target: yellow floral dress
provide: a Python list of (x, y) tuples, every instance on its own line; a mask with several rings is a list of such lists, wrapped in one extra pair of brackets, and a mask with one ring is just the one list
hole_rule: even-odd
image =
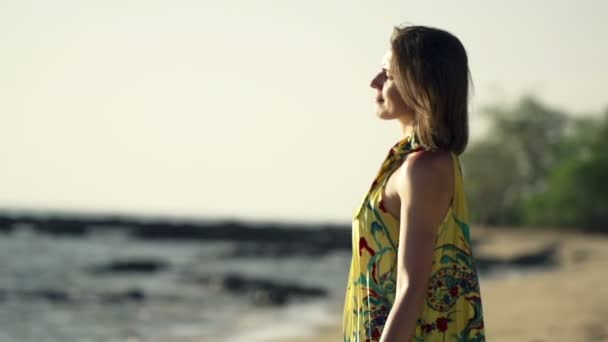
[[(353, 214), (352, 231), (352, 258), (346, 292), (343, 319), (343, 342), (370, 342), (379, 341), (385, 323), (395, 298), (396, 281), (397, 251), (399, 239), (399, 221), (383, 207), (382, 191), (391, 173), (402, 163), (409, 153), (423, 149), (415, 135), (402, 139), (391, 148), (368, 192)], [(455, 183), (454, 196), (448, 211), (439, 226), (432, 263), (432, 271), (428, 286), (425, 304), (419, 317), (412, 341), (485, 341), (482, 305), (477, 270), (471, 246), (467, 206), (464, 194), (462, 174), (458, 156), (451, 151)]]

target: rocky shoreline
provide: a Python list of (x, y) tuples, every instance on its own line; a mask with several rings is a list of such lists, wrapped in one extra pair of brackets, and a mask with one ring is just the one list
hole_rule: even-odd
[(61, 235), (66, 236), (83, 237), (97, 231), (120, 231), (131, 237), (139, 239), (177, 241), (181, 240), (207, 242), (225, 241), (273, 244), (289, 244), (288, 248), (282, 248), (283, 253), (294, 250), (296, 254), (320, 255), (331, 251), (350, 249), (350, 225), (324, 224), (306, 224), (267, 222), (249, 222), (234, 220), (221, 220), (211, 221), (193, 220), (145, 219), (134, 216), (95, 215), (45, 214), (4, 213), (0, 212), (0, 232), (8, 233), (21, 228), (27, 228), (41, 234)]
[[(146, 221), (133, 217), (49, 217), (0, 214), (0, 231), (9, 234), (20, 229), (29, 229), (37, 234), (46, 234), (79, 238), (97, 231), (118, 231), (131, 238), (146, 241), (194, 241), (202, 243), (222, 241), (230, 241), (232, 246), (216, 257), (223, 260), (257, 258), (318, 258), (335, 251), (349, 252), (351, 248), (351, 234), (349, 225), (304, 225), (269, 223), (264, 224), (233, 221), (201, 222), (160, 220)], [(298, 297), (323, 298), (328, 295), (327, 289), (316, 287), (304, 287), (294, 283), (284, 282), (232, 272), (195, 277), (187, 274), (175, 281), (193, 284), (212, 290), (241, 295), (255, 305), (281, 306)], [(478, 255), (476, 259), (480, 272), (489, 274), (507, 269), (547, 268), (560, 266), (557, 257), (560, 247), (558, 241), (533, 250), (528, 250), (501, 256), (491, 253)], [(44, 288), (27, 292), (13, 289), (0, 289), (0, 300), (9, 296), (26, 299), (35, 299), (59, 302), (73, 302), (88, 296), (102, 302), (107, 300), (118, 301), (144, 301), (152, 297), (142, 289), (136, 288), (117, 293), (78, 295), (63, 289)], [(125, 260), (115, 259), (101, 265), (91, 265), (83, 270), (93, 276), (136, 274), (153, 275), (171, 270), (172, 266), (167, 260), (151, 258)], [(474, 249), (487, 243), (488, 236), (474, 236)]]

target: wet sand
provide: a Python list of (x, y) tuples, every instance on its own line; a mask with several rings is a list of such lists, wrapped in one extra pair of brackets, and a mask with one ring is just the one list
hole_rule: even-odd
[[(473, 238), (479, 238), (482, 242), (474, 251), (475, 255), (486, 256), (507, 257), (536, 250), (555, 242), (559, 243), (558, 252), (559, 266), (553, 269), (525, 274), (507, 274), (480, 281), (481, 293), (484, 306), (484, 317), (487, 337), (488, 341), (509, 342), (516, 342), (608, 341), (608, 240), (608, 236), (594, 235), (557, 231), (526, 229), (488, 228), (475, 226), (471, 228)], [(322, 327), (314, 337), (281, 339), (288, 342), (337, 342), (342, 340), (340, 319), (336, 318), (335, 322), (329, 322), (327, 327)]]

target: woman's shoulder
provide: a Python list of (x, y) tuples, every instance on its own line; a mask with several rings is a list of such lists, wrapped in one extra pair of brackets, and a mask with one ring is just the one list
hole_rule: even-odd
[(413, 177), (434, 178), (438, 177), (442, 178), (449, 177), (453, 171), (453, 152), (444, 150), (440, 151), (422, 150), (411, 154), (408, 156), (406, 166), (406, 175)]
[(436, 151), (425, 150), (412, 153), (408, 156), (400, 177), (402, 186), (398, 187), (404, 195), (415, 196), (414, 192), (423, 195), (427, 195), (434, 198), (441, 197), (445, 194), (450, 194), (453, 187), (453, 165), (452, 152), (448, 151)]
[(420, 151), (408, 155), (403, 173), (399, 194), (401, 202), (416, 219), (429, 224), (422, 225), (434, 231), (441, 218), (445, 218), (449, 209), (454, 193), (454, 178), (452, 177), (453, 167), (452, 153), (448, 151)]

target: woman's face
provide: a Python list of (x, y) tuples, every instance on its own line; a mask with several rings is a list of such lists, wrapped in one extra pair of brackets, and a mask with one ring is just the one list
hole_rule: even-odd
[(404, 102), (394, 82), (392, 73), (390, 69), (390, 63), (392, 56), (390, 48), (383, 57), (382, 69), (372, 80), (370, 86), (378, 91), (375, 98), (376, 102), (376, 113), (379, 118), (384, 119), (393, 119), (403, 117), (412, 117), (413, 113), (411, 109)]

